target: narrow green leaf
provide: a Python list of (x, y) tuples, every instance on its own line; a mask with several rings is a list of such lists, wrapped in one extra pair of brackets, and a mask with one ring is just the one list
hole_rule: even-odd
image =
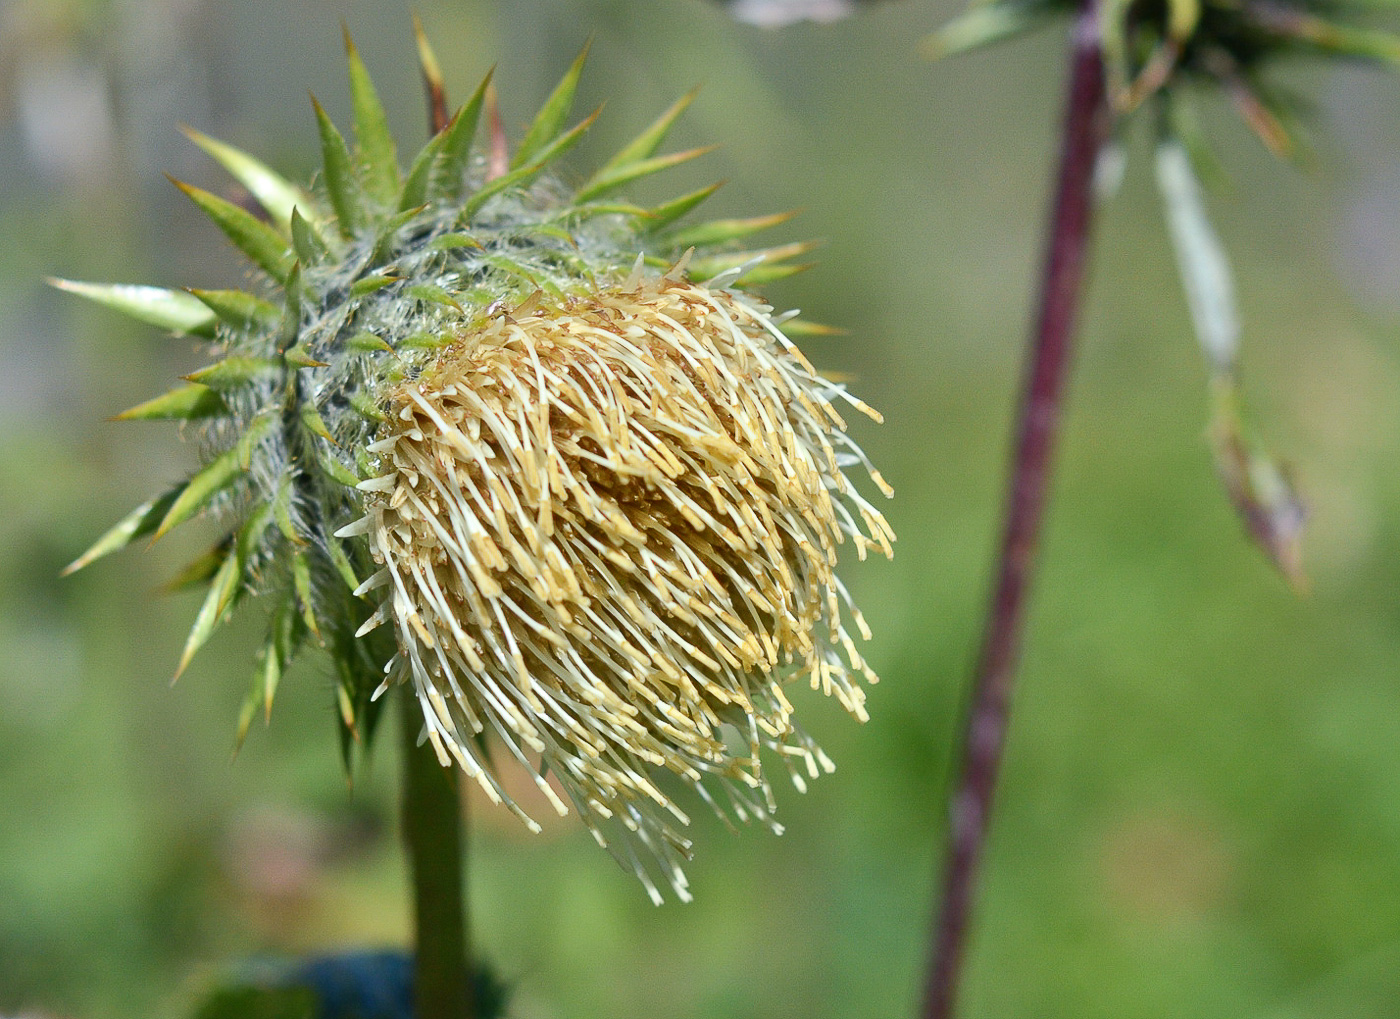
[(240, 528), (232, 547), (213, 578), (210, 589), (191, 629), (175, 674), (176, 680), (182, 675), (194, 655), (206, 642), (244, 592), (244, 572), (254, 550), (270, 520), (270, 507), (265, 503), (256, 506)]
[(186, 565), (162, 587), (166, 593), (174, 593), (206, 583), (216, 574), (231, 551), (231, 541), (222, 541), (211, 548)]
[(351, 286), (349, 294), (352, 298), (365, 296), (392, 284), (400, 281), (403, 277), (391, 275), (377, 274), (360, 278)]
[(306, 428), (315, 435), (334, 444), (335, 441), (318, 409), (311, 401), (307, 400), (302, 403), (299, 415), (301, 421)]
[(428, 198), (450, 200), (460, 198), (471, 148), (479, 123), (485, 97), (494, 73), (494, 66), (487, 74), (467, 102), (458, 112), (444, 132), (443, 142), (431, 175)]
[[(235, 742), (233, 755), (236, 760), (246, 739), (261, 702), (264, 676), (268, 663), (267, 648), (262, 648), (255, 656), (254, 674), (252, 682), (240, 707), (235, 732)], [(241, 1009), (237, 1014), (241, 1016), (245, 1014)]]
[(286, 230), (294, 207), (311, 208), (309, 196), (299, 188), (278, 174), (256, 158), (235, 147), (186, 126), (181, 129), (196, 144), (222, 166), (258, 200), (276, 225)]
[(333, 453), (322, 451), (317, 457), (317, 461), (323, 472), (330, 479), (345, 486), (353, 488), (359, 484), (362, 479), (345, 467)]
[(375, 249), (372, 261), (376, 263), (393, 256), (393, 246), (398, 232), (416, 218), (426, 207), (421, 205), (398, 211), (378, 226)]
[(539, 151), (536, 159), (528, 165), (521, 166), (485, 184), (467, 200), (456, 222), (461, 226), (469, 225), (472, 217), (489, 198), (511, 187), (520, 186), (537, 174), (547, 165), (575, 145), (592, 125), (601, 111), (601, 107), (584, 120), (564, 134), (559, 136)]
[(582, 202), (603, 196), (637, 179), (663, 171), (715, 150), (718, 146), (710, 145), (657, 157), (639, 160), (610, 169), (605, 169), (594, 175), (576, 194), (576, 199)]
[(430, 138), (415, 157), (403, 184), (398, 205), (400, 211), (423, 206), (427, 199), (427, 193), (431, 172), (444, 140), (444, 133), (439, 133)]
[(417, 284), (405, 288), (404, 295), (426, 303), (435, 304), (452, 308), (459, 312), (463, 311), (462, 306), (442, 287), (431, 284)]
[(781, 324), (782, 333), (790, 337), (822, 337), (847, 335), (848, 331), (842, 328), (802, 319), (792, 319)]
[(713, 195), (725, 182), (721, 181), (714, 184), (682, 196), (648, 210), (649, 217), (642, 227), (648, 232), (654, 233), (682, 217)]
[(445, 81), (436, 55), (433, 51), (418, 15), (414, 13), (412, 17), (415, 41), (429, 106), (430, 123), (434, 132), (439, 132), (447, 125), (448, 119)]
[(321, 636), (313, 609), (314, 602), (309, 565), (307, 558), (304, 554), (298, 553), (292, 557), (292, 568), (294, 584), (303, 619), (310, 632), (319, 640)]
[(937, 31), (924, 38), (920, 46), (923, 55), (930, 59), (937, 59), (962, 53), (1008, 39), (1038, 25), (1047, 20), (1059, 10), (1058, 5), (1047, 3), (1015, 3), (1003, 0), (974, 6), (950, 21)]
[(397, 343), (395, 350), (436, 350), (450, 345), (453, 341), (449, 335), (424, 331), (420, 331), (401, 338)]
[(1156, 157), (1157, 180), (1180, 275), (1198, 340), (1213, 370), (1221, 375), (1233, 372), (1238, 350), (1240, 326), (1234, 295), (1233, 277), (1227, 255), (1209, 219), (1199, 185), (1185, 147), (1167, 139), (1158, 145)]
[(461, 248), (469, 248), (484, 249), (480, 241), (468, 234), (459, 232), (451, 232), (435, 238), (427, 247), (431, 250), (453, 250)]
[(189, 420), (227, 414), (228, 408), (218, 393), (204, 385), (192, 384), (174, 389), (164, 394), (133, 407), (116, 416), (116, 420)]
[(137, 539), (153, 532), (174, 504), (186, 486), (182, 483), (173, 487), (161, 495), (138, 506), (104, 534), (86, 551), (63, 570), (62, 575), (67, 576), (85, 567), (94, 561), (120, 549)]
[(363, 164), (366, 190), (380, 202), (387, 205), (392, 202), (399, 189), (399, 171), (395, 145), (384, 110), (370, 76), (347, 30), (344, 34), (355, 128), (360, 157)]
[(301, 262), (297, 261), (291, 265), (284, 290), (284, 305), (279, 326), (277, 345), (279, 349), (286, 350), (294, 346), (299, 342), (301, 325), (302, 307)]
[(810, 270), (816, 266), (814, 262), (780, 265), (760, 265), (746, 273), (736, 281), (738, 285), (746, 287), (759, 286), (778, 281)]
[(601, 168), (595, 179), (637, 162), (646, 160), (653, 156), (676, 120), (691, 104), (699, 93), (698, 85), (680, 98), (635, 139), (616, 154)]
[(48, 283), (58, 289), (77, 295), (146, 323), (168, 330), (177, 335), (195, 334), (210, 337), (214, 334), (215, 316), (203, 304), (185, 292), (144, 285), (91, 283), (50, 277)]
[(248, 468), (251, 452), (266, 435), (275, 420), (274, 415), (263, 415), (253, 421), (235, 446), (214, 458), (190, 479), (168, 510), (154, 534), (157, 539), (179, 524), (188, 520), (206, 508), (213, 498), (236, 481)]
[[(704, 280), (747, 263), (756, 261), (755, 265), (741, 278), (754, 283), (753, 276), (758, 270), (768, 267), (776, 267), (781, 263), (812, 251), (821, 245), (815, 241), (803, 241), (761, 249), (725, 252), (719, 255), (693, 259), (689, 265), (689, 274), (692, 278)], [(785, 267), (787, 276), (792, 274), (791, 267)]]
[(322, 148), (323, 176), (328, 196), (337, 219), (339, 232), (346, 239), (352, 238), (360, 223), (360, 187), (354, 164), (344, 138), (316, 99), (312, 97)]
[(210, 588), (191, 628), (175, 673), (176, 680), (183, 674), (193, 657), (213, 633), (239, 593), (242, 582), (242, 565), (237, 553), (231, 553), (223, 561), (213, 579)]
[(394, 348), (380, 337), (371, 332), (363, 331), (350, 337), (344, 342), (347, 349), (359, 352), (387, 352), (392, 353)]
[(194, 202), (248, 258), (279, 282), (284, 282), (292, 262), (292, 253), (287, 243), (277, 231), (237, 206), (204, 190), (170, 178), (174, 184)]
[(245, 386), (261, 376), (279, 371), (282, 365), (277, 361), (267, 359), (246, 357), (230, 357), (185, 376), (185, 380), (222, 392)]
[(252, 294), (237, 290), (210, 290), (192, 289), (188, 291), (225, 323), (238, 330), (270, 328), (278, 322), (281, 313), (276, 306)]
[(300, 263), (309, 266), (320, 265), (328, 255), (328, 247), (313, 224), (303, 216), (299, 207), (294, 207), (291, 212), (289, 222), (294, 253)]
[(283, 355), (284, 362), (290, 367), (297, 369), (319, 368), (328, 367), (330, 363), (316, 359), (304, 345), (297, 344), (287, 349)]
[(332, 562), (341, 577), (351, 591), (357, 589), (361, 583), (350, 561), (341, 544), (337, 539), (329, 538), (326, 542), (326, 547)]
[(279, 529), (286, 539), (296, 545), (304, 544), (304, 539), (299, 533), (291, 515), (294, 475), (289, 471), (283, 474), (271, 504), (273, 518)]
[(666, 238), (678, 248), (696, 247), (704, 248), (732, 241), (770, 228), (787, 221), (797, 215), (797, 210), (749, 218), (716, 220), (683, 229)]
[(536, 115), (510, 165), (512, 171), (532, 164), (557, 138), (562, 130), (571, 110), (579, 79), (592, 44), (591, 37), (580, 53)]
[(385, 421), (386, 417), (374, 400), (365, 394), (357, 391), (350, 395), (349, 402), (351, 409), (365, 419), (378, 423)]

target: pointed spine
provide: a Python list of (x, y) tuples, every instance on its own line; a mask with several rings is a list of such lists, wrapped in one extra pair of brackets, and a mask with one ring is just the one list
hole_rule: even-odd
[(172, 177), (171, 181), (194, 202), (246, 256), (279, 283), (284, 282), (292, 262), (292, 254), (287, 243), (276, 230), (229, 202), (201, 189), (177, 180)]
[(559, 135), (572, 107), (580, 76), (592, 45), (591, 37), (536, 115), (510, 164), (510, 168), (514, 170), (527, 166), (551, 144)]

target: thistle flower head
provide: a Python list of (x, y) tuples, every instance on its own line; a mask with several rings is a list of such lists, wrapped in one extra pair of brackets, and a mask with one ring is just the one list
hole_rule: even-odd
[[(1400, 63), (1400, 38), (1367, 25), (1367, 3), (1340, 4), (1325, 0), (1101, 0), (1092, 7), (1092, 24), (1105, 64), (1116, 111), (1130, 113), (1152, 97), (1161, 101), (1167, 131), (1189, 135), (1194, 147), (1197, 130), (1186, 85), (1205, 84), (1224, 94), (1249, 126), (1277, 155), (1293, 153), (1299, 140), (1290, 100), (1266, 81), (1266, 71), (1284, 57), (1301, 56), (1376, 61), (1394, 66)], [(925, 40), (925, 51), (932, 56), (961, 52), (1015, 36), (1082, 8), (1075, 0), (996, 0), (975, 5)]]
[[(1271, 85), (1266, 72), (1284, 58), (1296, 56), (1371, 62), (1400, 68), (1400, 36), (1370, 26), (1367, 16), (1386, 10), (1381, 4), (1304, 0), (995, 0), (976, 4), (925, 40), (925, 52), (932, 57), (968, 50), (1011, 37), (1063, 15), (1076, 13), (1075, 51), (1092, 57), (1096, 75), (1103, 73), (1113, 128), (1144, 107), (1153, 114), (1157, 131), (1156, 176), (1184, 290), (1198, 340), (1212, 376), (1210, 436), (1217, 472), (1247, 531), (1295, 588), (1305, 588), (1300, 541), (1307, 512), (1291, 481), (1291, 471), (1253, 437), (1245, 412), (1237, 365), (1240, 328), (1229, 261), (1208, 216), (1199, 181), (1223, 176), (1193, 112), (1195, 93), (1215, 91), (1225, 97), (1260, 140), (1277, 156), (1297, 156), (1303, 146), (1294, 98)], [(1122, 148), (1111, 142), (1098, 164), (1100, 191), (1112, 191), (1123, 169)]]
[(785, 264), (808, 245), (741, 251), (735, 242), (787, 216), (676, 225), (713, 187), (647, 209), (602, 199), (629, 182), (701, 153), (655, 154), (687, 96), (582, 185), (570, 190), (545, 172), (594, 119), (564, 128), (583, 60), (575, 62), (511, 156), (496, 125), (480, 153), (473, 146), (477, 123), (490, 105), (489, 77), (455, 116), (446, 117), (436, 63), (419, 37), (438, 130), (403, 173), (367, 72), (349, 46), (357, 142), (353, 150), (317, 105), (324, 167), (316, 192), (295, 187), (249, 155), (193, 134), (268, 210), (263, 220), (203, 190), (180, 185), (265, 275), (260, 291), (195, 291), (59, 282), (60, 286), (166, 327), (207, 337), (215, 360), (180, 387), (121, 416), (199, 421), (202, 469), (126, 517), (73, 566), (201, 515), (219, 522), (223, 536), (181, 579), (210, 585), (179, 669), (241, 600), (258, 595), (269, 607), (269, 628), (238, 730), (240, 741), (259, 707), (268, 712), (283, 670), (306, 643), (323, 644), (336, 668), (344, 753), (371, 733), (383, 691), (409, 683), (423, 712), (424, 732), (444, 766), (460, 767), (492, 797), (537, 827), (507, 793), (484, 741), (493, 740), (532, 775), (560, 814), (572, 809), (659, 900), (653, 872), (684, 898), (685, 812), (657, 782), (662, 771), (678, 774), (717, 809), (777, 826), (762, 751), (776, 751), (799, 786), (832, 764), (795, 725), (783, 683), (803, 678), (864, 719), (862, 680), (874, 681), (848, 629), (870, 636), (834, 571), (838, 545), (891, 552), (892, 531), (843, 472), (863, 465), (876, 489), (889, 490), (847, 435), (837, 403), (874, 413), (813, 369), (784, 332), (795, 324), (742, 288), (802, 268)]

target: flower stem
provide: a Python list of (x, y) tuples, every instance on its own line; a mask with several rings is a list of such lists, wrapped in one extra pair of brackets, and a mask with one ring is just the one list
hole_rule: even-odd
[(415, 945), (414, 999), (416, 1019), (473, 1019), (475, 1012), (468, 964), (463, 870), (465, 843), (463, 806), (458, 787), (458, 771), (440, 764), (430, 744), (418, 745), (417, 738), (422, 726), (422, 713), (411, 684), (404, 683), (400, 705), (403, 753), (403, 828), (413, 888)]
[(1058, 178), (1040, 290), (1038, 315), (1022, 397), (995, 591), (991, 601), (965, 723), (959, 777), (950, 801), (950, 834), (922, 1015), (927, 1019), (950, 1019), (953, 1015), (979, 867), (1005, 738), (1024, 622), (1027, 589), (1032, 576), (1065, 383), (1067, 377), (1093, 217), (1093, 174), (1107, 128), (1104, 76), (1093, 0), (1081, 0), (1075, 28)]

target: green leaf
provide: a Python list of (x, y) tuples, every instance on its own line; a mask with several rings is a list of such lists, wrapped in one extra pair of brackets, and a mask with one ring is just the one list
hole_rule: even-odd
[(312, 96), (322, 146), (323, 176), (328, 196), (337, 218), (339, 231), (344, 239), (351, 239), (361, 223), (360, 208), (360, 188), (354, 165), (344, 138), (316, 99)]
[(228, 412), (228, 408), (218, 393), (208, 387), (196, 383), (174, 389), (162, 395), (133, 407), (117, 415), (115, 420), (189, 420), (221, 415)]
[(381, 274), (377, 274), (364, 277), (356, 281), (349, 290), (349, 294), (352, 298), (365, 296), (399, 281), (404, 277)]
[(1051, 3), (1019, 3), (1003, 0), (972, 7), (923, 40), (920, 47), (924, 56), (933, 60), (962, 53), (1008, 39), (1042, 23), (1058, 12), (1059, 8)]
[(285, 351), (298, 343), (300, 335), (302, 304), (301, 265), (298, 261), (292, 263), (284, 290), (284, 305), (279, 326), (277, 344), (279, 348)]
[(236, 445), (213, 459), (191, 478), (169, 508), (155, 533), (157, 539), (179, 524), (188, 520), (206, 508), (213, 498), (234, 482), (248, 469), (251, 452), (266, 435), (275, 421), (275, 416), (268, 414), (254, 419)]
[(278, 322), (281, 312), (276, 306), (252, 294), (237, 290), (210, 290), (192, 289), (188, 291), (220, 319), (235, 329), (240, 330), (270, 328)]
[(415, 40), (421, 70), (428, 99), (432, 129), (437, 132), (444, 128), (448, 119), (446, 111), (446, 93), (445, 82), (439, 62), (430, 44), (418, 15), (414, 13), (412, 17)]
[(1157, 181), (1164, 205), (1169, 232), (1198, 341), (1214, 372), (1229, 373), (1233, 371), (1238, 350), (1240, 328), (1234, 295), (1233, 278), (1227, 255), (1212, 226), (1186, 148), (1170, 139), (1158, 144), (1156, 159)]
[(327, 246), (314, 225), (303, 217), (299, 207), (294, 207), (290, 215), (290, 228), (294, 252), (299, 262), (305, 265), (312, 266), (318, 265), (325, 260), (329, 252)]
[(445, 131), (435, 135), (424, 145), (415, 158), (404, 181), (398, 205), (399, 211), (422, 207), (426, 200), (431, 172), (444, 141)]
[(282, 367), (280, 362), (268, 359), (236, 356), (230, 357), (185, 376), (185, 380), (222, 392), (246, 386), (261, 376), (279, 371)]
[(332, 537), (326, 540), (326, 548), (331, 560), (337, 571), (349, 589), (353, 591), (359, 587), (361, 583), (351, 563), (340, 542)]
[(214, 334), (215, 316), (200, 302), (186, 292), (145, 285), (91, 283), (50, 277), (48, 283), (58, 289), (75, 294), (141, 321), (170, 331), (178, 335), (194, 334), (210, 337)]
[(253, 719), (261, 706), (265, 723), (269, 722), (275, 696), (282, 677), (300, 646), (302, 634), (290, 597), (286, 595), (278, 604), (271, 615), (267, 640), (256, 656), (253, 682), (240, 712), (235, 747), (235, 754), (241, 748)]
[(364, 182), (367, 191), (381, 203), (390, 205), (399, 189), (399, 171), (395, 145), (384, 110), (370, 76), (347, 30), (344, 34), (355, 128), (359, 151), (364, 170)]
[(528, 165), (519, 167), (485, 184), (467, 200), (457, 218), (458, 226), (469, 226), (472, 217), (489, 198), (511, 187), (520, 186), (537, 174), (547, 165), (577, 143), (592, 125), (602, 109), (598, 109), (568, 132), (556, 138), (540, 151), (536, 159)]
[(639, 160), (610, 169), (600, 170), (575, 195), (576, 200), (583, 202), (603, 196), (637, 179), (663, 171), (715, 150), (718, 146), (710, 145), (662, 156)]
[(133, 541), (154, 532), (187, 485), (182, 483), (173, 487), (158, 497), (141, 504), (100, 537), (92, 546), (63, 570), (62, 575), (67, 576), (85, 567), (94, 561), (125, 547)]
[(254, 550), (269, 523), (271, 515), (270, 506), (265, 502), (256, 506), (240, 528), (232, 548), (214, 576), (208, 593), (188, 636), (175, 675), (176, 680), (182, 675), (195, 654), (209, 638), (244, 592), (244, 573)]
[(285, 538), (294, 544), (303, 544), (304, 540), (298, 532), (291, 515), (291, 506), (294, 477), (292, 471), (283, 474), (271, 504), (274, 521)]
[(278, 232), (239, 207), (204, 190), (170, 178), (174, 184), (194, 202), (248, 258), (279, 282), (284, 282), (292, 262), (292, 253), (287, 243)]
[(316, 436), (334, 444), (334, 440), (320, 412), (310, 400), (304, 400), (299, 413), (301, 421), (306, 428)]
[(381, 423), (387, 419), (385, 415), (374, 400), (366, 394), (357, 391), (350, 395), (349, 402), (351, 409), (365, 419), (377, 423)]
[(532, 164), (558, 137), (571, 110), (578, 82), (592, 44), (591, 37), (580, 53), (536, 115), (510, 165), (512, 171)]
[(394, 348), (379, 336), (371, 332), (362, 331), (348, 338), (344, 343), (346, 349), (358, 352), (384, 352), (393, 353)]
[(463, 187), (471, 146), (478, 127), (485, 96), (494, 74), (494, 66), (486, 75), (468, 101), (458, 112), (444, 132), (443, 142), (431, 176), (428, 198), (450, 200), (459, 198)]
[(678, 248), (696, 247), (704, 248), (732, 241), (773, 227), (789, 220), (797, 214), (797, 210), (749, 218), (716, 220), (683, 229), (666, 238)]
[(242, 582), (242, 565), (236, 552), (228, 555), (223, 561), (213, 579), (211, 585), (188, 636), (175, 673), (176, 680), (181, 676), (198, 650), (208, 640), (239, 593)]
[(648, 232), (655, 232), (679, 219), (713, 195), (725, 183), (722, 181), (682, 196), (647, 210), (650, 216), (642, 226)]
[(231, 551), (231, 541), (224, 540), (220, 542), (190, 562), (165, 584), (163, 590), (167, 593), (174, 593), (206, 583), (216, 574)]
[(463, 309), (450, 293), (440, 286), (429, 284), (417, 284), (405, 288), (403, 295), (424, 302), (453, 308), (460, 313)]
[(432, 250), (453, 250), (461, 248), (469, 248), (484, 249), (480, 241), (468, 234), (459, 232), (452, 232), (439, 236), (429, 243), (428, 248)]
[(631, 164), (648, 159), (654, 155), (675, 121), (694, 100), (700, 91), (697, 86), (678, 100), (644, 131), (609, 160), (593, 178), (596, 179)]
[(309, 563), (305, 554), (297, 553), (292, 558), (292, 567), (294, 586), (304, 622), (311, 633), (320, 639), (320, 633), (313, 609), (314, 601)]
[(274, 223), (285, 229), (295, 207), (311, 208), (309, 196), (299, 188), (278, 174), (256, 158), (239, 149), (185, 126), (183, 130), (187, 137), (213, 158), (253, 195), (268, 213)]
[(363, 480), (346, 468), (334, 454), (327, 452), (320, 452), (317, 457), (317, 462), (325, 475), (332, 480), (342, 485), (353, 488)]

